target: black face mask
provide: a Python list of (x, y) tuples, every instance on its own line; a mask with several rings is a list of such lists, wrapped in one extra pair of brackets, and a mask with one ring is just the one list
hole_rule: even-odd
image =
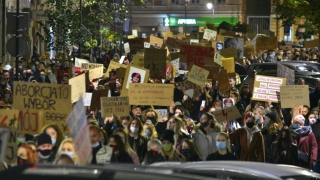
[(249, 128), (251, 128), (256, 124), (253, 122), (246, 122), (246, 126)]
[(155, 157), (159, 154), (158, 153), (157, 151), (149, 150), (147, 153), (149, 157)]
[(27, 164), (27, 160), (23, 159), (19, 157), (17, 159), (17, 165), (22, 165)]
[(51, 154), (52, 150), (38, 150), (41, 155), (44, 156), (49, 156)]
[(146, 120), (150, 120), (154, 125), (156, 122), (156, 117), (147, 116), (146, 119)]
[(186, 158), (190, 156), (190, 149), (181, 149), (181, 153), (185, 158), (186, 156)]
[(202, 122), (201, 124), (201, 128), (202, 127), (204, 128), (208, 126), (209, 122), (207, 120), (206, 122)]

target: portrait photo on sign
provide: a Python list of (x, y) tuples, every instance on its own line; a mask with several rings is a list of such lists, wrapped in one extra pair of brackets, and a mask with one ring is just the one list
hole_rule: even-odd
[(224, 38), (224, 48), (237, 48), (237, 58), (239, 59), (243, 59), (244, 49), (244, 39), (242, 38)]
[(134, 67), (131, 66), (129, 70), (129, 72), (126, 86), (127, 90), (129, 87), (129, 83), (143, 83), (146, 77), (146, 72), (145, 70)]
[(235, 105), (234, 100), (233, 98), (223, 98), (223, 108), (230, 107), (234, 105)]
[(219, 51), (223, 49), (223, 43), (219, 42), (217, 42), (216, 45), (216, 50)]

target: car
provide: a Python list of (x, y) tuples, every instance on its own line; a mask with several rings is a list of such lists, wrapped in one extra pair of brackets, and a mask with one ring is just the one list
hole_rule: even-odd
[(307, 180), (320, 179), (320, 174), (315, 173), (309, 170), (295, 166), (272, 164), (255, 162), (235, 161), (206, 161), (204, 162), (187, 163), (169, 162), (165, 162), (152, 164), (151, 166), (159, 168), (163, 168), (164, 167), (172, 169), (172, 174), (179, 173), (194, 175), (198, 175), (212, 177), (216, 177), (219, 179), (226, 179), (241, 180), (245, 178), (245, 175), (249, 176), (245, 179), (251, 179), (255, 176), (255, 179), (263, 179), (286, 180)]

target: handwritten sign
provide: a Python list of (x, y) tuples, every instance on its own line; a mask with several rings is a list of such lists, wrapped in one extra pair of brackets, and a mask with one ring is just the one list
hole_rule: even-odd
[(132, 29), (132, 35), (136, 37), (138, 37), (138, 33), (137, 29)]
[(222, 66), (222, 58), (224, 58), (224, 57), (217, 53), (215, 53), (215, 55), (214, 62), (221, 66)]
[(84, 105), (85, 106), (90, 106), (92, 97), (92, 93), (86, 93), (84, 100), (83, 98), (84, 102), (83, 101)]
[(147, 42), (144, 42), (144, 48), (150, 48), (150, 46), (151, 44)]
[(225, 108), (218, 110), (214, 111), (214, 113), (213, 113), (215, 116), (216, 120), (220, 123), (225, 121), (234, 120), (238, 118), (241, 118), (242, 116), (236, 106), (232, 106), (230, 107)]
[(83, 74), (78, 76), (77, 76), (73, 78), (69, 79), (69, 85), (71, 85), (71, 101), (72, 103), (76, 102), (79, 98), (79, 96), (85, 97), (86, 90), (85, 79), (85, 74)]
[(247, 57), (248, 57), (248, 54), (251, 53), (253, 54), (251, 55), (255, 55), (255, 51), (254, 48), (256, 48), (252, 45), (248, 45), (244, 47), (244, 56)]
[(278, 45), (277, 37), (258, 37), (256, 40), (256, 51), (264, 50), (275, 49), (279, 46)]
[(280, 96), (279, 98), (280, 92), (280, 86), (284, 86), (286, 83), (286, 78), (271, 77), (267, 76), (256, 75), (255, 78), (254, 85), (253, 96), (252, 98), (253, 100), (264, 101), (270, 100), (277, 103), (280, 101)]
[(308, 41), (304, 41), (304, 44), (305, 48), (312, 48), (319, 47), (320, 46), (319, 41), (319, 39), (313, 39), (315, 40)]
[(155, 109), (155, 110), (159, 115), (161, 117), (169, 115), (168, 114), (168, 110), (166, 109)]
[(130, 53), (130, 46), (128, 42), (123, 44), (124, 46), (125, 53)]
[(228, 58), (232, 57), (237, 58), (237, 48), (225, 48), (220, 50), (220, 55), (226, 58)]
[(135, 53), (139, 52), (144, 49), (144, 39), (142, 38), (135, 38), (133, 39), (127, 39), (126, 42), (128, 42), (130, 46), (130, 52), (133, 54), (137, 54)]
[(223, 58), (222, 61), (222, 67), (224, 67), (227, 72), (230, 73), (234, 73), (235, 71), (235, 62), (234, 58)]
[(106, 77), (109, 77), (109, 73), (114, 69), (115, 70), (121, 67), (126, 68), (126, 65), (120, 64), (118, 62), (114, 61), (110, 61), (109, 66), (105, 74)]
[(90, 110), (93, 111), (100, 110), (101, 108), (100, 104), (102, 103), (100, 101), (101, 97), (108, 97), (108, 94), (109, 90), (107, 89), (103, 89), (101, 90), (97, 90), (93, 91), (90, 105)]
[(1, 133), (0, 140), (0, 163), (4, 163), (6, 158), (5, 159), (6, 153), (7, 143), (8, 137), (10, 133), (9, 129), (5, 127), (0, 127), (0, 135)]
[(190, 43), (199, 43), (199, 39), (190, 39)]
[(129, 94), (128, 92), (130, 106), (131, 105), (149, 105), (168, 106), (173, 100), (173, 96), (174, 86), (171, 84), (138, 84), (130, 83), (129, 86)]
[(89, 79), (91, 80), (99, 78), (103, 76), (103, 67), (98, 67), (100, 68), (90, 69), (89, 72)]
[(7, 110), (1, 109), (0, 112), (0, 126), (13, 127), (17, 127), (17, 123), (19, 112), (18, 110)]
[(277, 75), (278, 77), (282, 77), (287, 78), (287, 83), (285, 84), (290, 85), (294, 85), (295, 83), (295, 74), (294, 70), (287, 67), (283, 65), (278, 63), (277, 66)]
[(298, 102), (299, 102), (299, 104), (310, 106), (309, 93), (309, 86), (307, 85), (288, 85), (286, 86), (282, 86), (280, 87), (280, 91), (281, 107), (284, 108), (290, 108), (295, 104)]
[[(5, 162), (9, 165), (16, 165), (17, 161), (17, 141), (16, 143), (17, 135), (17, 129), (13, 127), (8, 127), (7, 129), (1, 128), (0, 132), (1, 134), (3, 133), (5, 134), (1, 135), (1, 150), (0, 155), (1, 153), (1, 159), (0, 161), (3, 162), (3, 158), (4, 158)], [(3, 153), (5, 156), (3, 157)]]
[(225, 70), (221, 70), (219, 74), (217, 79), (218, 81), (220, 91), (225, 94), (228, 91), (232, 88), (230, 84), (230, 83), (227, 71)]
[[(19, 127), (21, 127), (17, 129), (21, 132), (27, 132), (31, 134), (36, 134), (42, 120), (45, 120), (45, 123), (51, 123), (56, 124), (67, 133), (67, 128), (66, 119), (72, 108), (71, 103), (71, 85), (53, 84), (36, 83), (20, 82), (14, 82), (14, 89), (13, 94), (14, 98), (13, 103), (15, 109), (20, 109), (18, 120)], [(42, 111), (44, 116), (42, 119), (41, 115)], [(31, 121), (39, 122), (39, 124), (34, 123)], [(26, 126), (22, 124), (27, 123)], [(37, 125), (33, 127), (32, 125)]]
[(150, 38), (150, 44), (154, 46), (156, 45), (158, 47), (162, 47), (163, 43), (163, 39), (159, 38), (155, 36), (151, 35)]
[(84, 108), (83, 109), (84, 106), (82, 97), (81, 96), (78, 102), (75, 106), (70, 114), (67, 119), (67, 121), (70, 127), (71, 137), (73, 138), (76, 151), (79, 158), (79, 164), (82, 165), (86, 164), (90, 160), (92, 148), (91, 146), (91, 142), (89, 136), (89, 130), (88, 125), (86, 119), (86, 114)]
[(81, 65), (81, 69), (84, 70), (88, 70), (97, 68), (102, 67), (103, 67), (103, 64), (91, 63), (82, 63)]
[(187, 80), (185, 80), (181, 83), (182, 87), (183, 88), (181, 88), (183, 92), (184, 92), (191, 89), (194, 90), (193, 98), (194, 100), (199, 99), (202, 95), (202, 88), (200, 86), (190, 82)]
[(188, 81), (189, 81), (200, 86), (203, 86), (204, 85), (206, 81), (208, 76), (209, 76), (209, 71), (206, 70), (199, 67), (195, 65), (193, 65), (190, 72), (189, 71), (188, 77)]
[(206, 65), (213, 65), (214, 61), (213, 63), (215, 53), (213, 48), (209, 47), (194, 46), (184, 45), (182, 45), (180, 51), (180, 62), (187, 63), (187, 67), (189, 71), (190, 69), (191, 71), (192, 65), (196, 65), (200, 67), (202, 67)]
[(177, 59), (174, 59), (176, 60), (172, 60), (171, 63), (176, 69), (177, 70), (179, 70), (179, 61), (181, 60)]
[(217, 32), (213, 30), (207, 29), (205, 29), (203, 37), (203, 39), (210, 40), (215, 40), (217, 35)]
[(123, 96), (125, 97), (101, 97), (101, 112), (103, 117), (109, 117), (113, 115), (113, 114), (116, 116), (128, 116), (130, 112), (129, 97), (127, 96)]
[(166, 75), (166, 49), (145, 49), (144, 60), (144, 68), (145, 68), (150, 70), (150, 78), (165, 79)]

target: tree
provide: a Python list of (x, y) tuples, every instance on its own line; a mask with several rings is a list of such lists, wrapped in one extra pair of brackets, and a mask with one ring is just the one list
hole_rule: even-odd
[(313, 32), (319, 34), (320, 32), (320, 8), (319, 10), (320, 5), (320, 1), (318, 0), (284, 0), (280, 2), (280, 0), (273, 0), (276, 5), (275, 13), (278, 15), (278, 19), (283, 21), (282, 25), (285, 26), (289, 26), (293, 24), (299, 24), (296, 22), (297, 18), (305, 18), (308, 23), (310, 23)]
[[(305, 39), (310, 39), (312, 35), (314, 35), (315, 34), (311, 24), (308, 21), (306, 22), (302, 25), (298, 25), (298, 27), (296, 31), (296, 34), (295, 35), (298, 40), (302, 39), (307, 40)], [(304, 29), (304, 32), (300, 32), (300, 29)]]

